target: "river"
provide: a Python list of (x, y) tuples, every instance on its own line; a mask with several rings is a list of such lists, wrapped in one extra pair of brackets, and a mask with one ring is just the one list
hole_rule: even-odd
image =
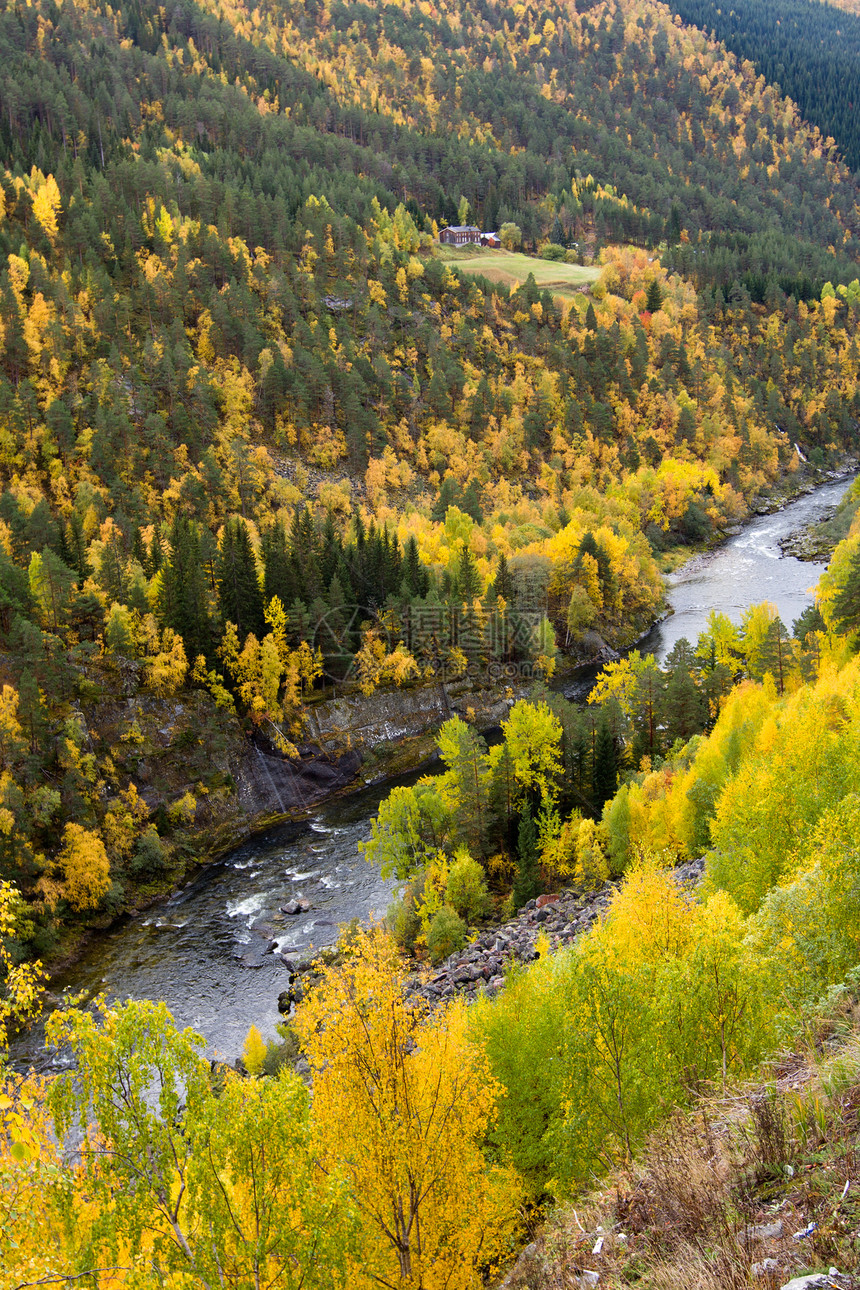
[[(307, 823), (284, 825), (252, 840), (207, 869), (156, 909), (125, 919), (106, 935), (95, 937), (76, 964), (51, 985), (56, 993), (164, 999), (180, 1026), (191, 1026), (207, 1038), (211, 1052), (231, 1061), (238, 1055), (251, 1022), (268, 1038), (275, 1038), (278, 993), (287, 987), (289, 971), (281, 960), (333, 942), (340, 922), (383, 916), (394, 887), (359, 855), (357, 843), (370, 835), (370, 821), (391, 783), (325, 803)], [(642, 645), (662, 659), (682, 635), (695, 642), (712, 607), (738, 621), (745, 606), (765, 599), (775, 603), (787, 627), (812, 600), (811, 591), (823, 567), (780, 555), (779, 542), (834, 509), (850, 481), (845, 480), (825, 485), (776, 514), (755, 519), (726, 544), (687, 563), (669, 579), (674, 614), (651, 632)], [(57, 1059), (46, 1055), (39, 1026), (13, 1050), (16, 1063), (31, 1061), (45, 1070)], [(281, 914), (280, 907), (295, 899), (308, 900), (311, 909), (296, 915)], [(393, 782), (414, 782), (415, 774)]]
[(822, 486), (784, 507), (781, 511), (751, 520), (739, 534), (714, 550), (695, 556), (667, 579), (670, 604), (674, 612), (652, 630), (640, 645), (640, 650), (653, 653), (661, 662), (682, 636), (695, 645), (712, 609), (726, 614), (733, 621), (739, 624), (743, 610), (752, 604), (767, 601), (775, 604), (783, 622), (791, 632), (792, 624), (813, 601), (812, 591), (826, 565), (798, 560), (781, 554), (779, 542), (832, 514), (853, 479), (844, 478)]
[[(241, 1050), (249, 1026), (254, 1022), (267, 1040), (276, 1038), (277, 995), (289, 985), (289, 971), (282, 959), (300, 956), (335, 941), (340, 922), (383, 917), (396, 884), (383, 878), (358, 852), (358, 842), (370, 836), (369, 822), (394, 783), (415, 782), (416, 773), (324, 803), (306, 823), (282, 825), (252, 839), (206, 869), (163, 904), (120, 921), (108, 934), (95, 936), (72, 968), (51, 982), (52, 991), (61, 996), (83, 993), (85, 1001), (104, 991), (108, 998), (163, 998), (179, 1026), (190, 1026), (208, 1039), (211, 1053), (232, 1062)], [(40, 1025), (12, 1048), (16, 1065), (29, 1062), (45, 1070), (56, 1061), (44, 1051)], [(296, 915), (282, 915), (279, 907), (304, 898), (311, 909)]]

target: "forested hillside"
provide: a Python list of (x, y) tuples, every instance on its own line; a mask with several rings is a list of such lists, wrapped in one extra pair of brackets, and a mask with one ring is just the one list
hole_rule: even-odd
[[(619, 882), (604, 913), (557, 950), (539, 933), (531, 966), (510, 967), (502, 987), (431, 1009), (410, 987), (393, 939), (384, 928), (350, 930), (338, 954), (316, 964), (316, 984), (274, 1044), (249, 1028), (242, 1075), (205, 1059), (200, 1036), (176, 1028), (162, 1003), (134, 1002), (57, 1011), (47, 1026), (51, 1043), (69, 1045), (76, 1069), (11, 1085), (2, 1103), (0, 1286), (85, 1276), (101, 1287), (281, 1281), (288, 1286), (474, 1290), (494, 1282), (546, 1205), (581, 1197), (599, 1181), (603, 1229), (586, 1244), (607, 1285), (670, 1286), (694, 1270), (701, 1286), (754, 1286), (755, 1244), (783, 1236), (783, 1224), (758, 1224), (777, 1194), (780, 1213), (811, 1219), (792, 1242), (786, 1237), (773, 1268), (808, 1271), (835, 1262), (853, 1276), (859, 1264), (844, 1176), (856, 1151), (858, 887), (860, 820), (857, 786), (860, 714), (860, 528), (855, 520), (806, 624), (805, 645), (764, 657), (766, 607), (749, 613), (742, 639), (717, 621), (697, 644), (700, 676), (689, 682), (707, 703), (706, 673), (723, 667), (736, 686), (713, 710), (709, 733), (678, 743), (665, 759), (650, 753), (596, 822), (568, 814), (571, 742), (565, 712), (542, 701), (515, 705), (490, 755), (459, 718), (446, 723), (439, 738), (446, 773), (393, 793), (374, 840), (412, 881), (414, 915), (431, 953), (444, 899), (478, 917), (485, 847), (507, 805), (519, 818), (519, 861), (531, 850), (533, 881), (556, 879), (575, 850), (580, 885), (603, 881), (607, 851)], [(7, 1025), (33, 1007), (32, 973), (11, 974), (1, 1019)], [(694, 891), (680, 887), (667, 862), (705, 848), (705, 882)], [(577, 1257), (557, 1238), (557, 1216), (544, 1253), (581, 1273), (585, 1241)], [(751, 1095), (743, 1083), (779, 1047), (778, 1076)], [(0, 890), (0, 917), (10, 930), (20, 915), (7, 888)], [(824, 1061), (821, 1083), (805, 1090), (807, 1064)], [(300, 1052), (313, 1078), (312, 1093), (291, 1065)], [(703, 1091), (722, 1099), (719, 1122), (701, 1100)], [(527, 1285), (552, 1285), (533, 1263)], [(642, 1153), (657, 1176), (640, 1186)], [(743, 659), (763, 680), (741, 677)], [(705, 1138), (692, 1157), (690, 1134)]]
[[(549, 675), (558, 653), (631, 644), (662, 603), (658, 560), (665, 548), (703, 541), (731, 524), (803, 455), (821, 466), (857, 443), (858, 205), (853, 178), (788, 102), (658, 5), (535, 10), (520, 6), (219, 8), (183, 3), (171, 9), (44, 4), (0, 12), (2, 116), (0, 467), (0, 626), (9, 742), (4, 758), (4, 872), (23, 886), (41, 927), (123, 907), (134, 891), (168, 881), (190, 846), (202, 799), (227, 801), (230, 778), (206, 768), (206, 738), (229, 742), (243, 728), (289, 753), (303, 740), (303, 704), (321, 685), (357, 680), (365, 690), (510, 665)], [(433, 228), (467, 210), (483, 223), (518, 223), (525, 246), (598, 257), (603, 273), (591, 292), (563, 301), (527, 282), (516, 290), (461, 276), (434, 254)], [(193, 790), (166, 801), (134, 779), (160, 705), (183, 690), (206, 715)]]
[[(74, 1059), (74, 1075), (5, 1081), (0, 1104), (0, 1290), (39, 1284), (478, 1290), (513, 1256), (527, 1217), (633, 1159), (671, 1106), (748, 1076), (767, 1051), (813, 1031), (821, 1010), (857, 987), (860, 536), (856, 512), (811, 610), (789, 629), (766, 604), (676, 647), (662, 668), (634, 651), (605, 669), (582, 709), (544, 687), (560, 663), (632, 647), (663, 605), (662, 569), (737, 524), (775, 492), (857, 453), (860, 442), (860, 193), (839, 152), (762, 76), (652, 0), (570, 4), (342, 3), (0, 3), (0, 1045), (39, 1008), (38, 956), (58, 958), (90, 927), (173, 888), (199, 856), (203, 832), (230, 818), (243, 746), (296, 761), (315, 756), (310, 706), (326, 696), (461, 681), (463, 710), (438, 732), (441, 774), (395, 790), (380, 808), (366, 853), (405, 884), (382, 929), (359, 930), (328, 960), (277, 1044), (249, 1030), (242, 1075), (209, 1059), (157, 1001), (56, 1011), (46, 1035)], [(476, 1004), (428, 1008), (406, 988), (401, 949), (421, 971), (461, 944), (488, 910), (505, 917), (560, 884), (601, 885), (618, 883), (608, 911), (556, 953), (538, 936), (535, 962)], [(526, 253), (597, 266), (594, 284), (562, 298), (528, 280), (514, 290), (459, 271), (437, 254), (439, 226), (467, 220), (507, 229)], [(471, 724), (469, 682), (537, 684), (511, 706), (491, 749)], [(699, 896), (681, 894), (666, 862), (708, 854)], [(849, 82), (831, 73), (827, 99), (850, 160)], [(749, 1265), (730, 1217), (729, 1233), (744, 1285)]]
[(778, 0), (774, 3), (739, 3), (726, 10), (708, 0), (683, 0), (674, 7), (683, 20), (711, 33), (739, 58), (751, 60), (764, 77), (797, 103), (804, 118), (818, 126), (824, 136), (833, 138), (852, 170), (860, 168), (860, 130), (856, 109), (860, 80), (857, 57), (860, 50), (860, 17), (815, 0)]

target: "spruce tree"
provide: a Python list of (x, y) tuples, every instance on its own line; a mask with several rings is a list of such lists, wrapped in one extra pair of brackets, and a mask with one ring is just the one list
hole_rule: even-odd
[(477, 482), (473, 479), (464, 491), (460, 503), (460, 508), (478, 524), (483, 522), (483, 511), (480, 504), (480, 491)]
[[(667, 729), (670, 742), (678, 738), (687, 739), (705, 729), (708, 714), (704, 697), (692, 677), (686, 650), (680, 650), (676, 649), (667, 659), (669, 670), (661, 705), (662, 723)], [(677, 644), (687, 646), (687, 641), (682, 641)]]
[(216, 574), (220, 611), (222, 623), (234, 622), (241, 641), (251, 632), (259, 639), (266, 633), (263, 612), (263, 598), (259, 583), (256, 560), (245, 521), (236, 517), (228, 521), (224, 529), (216, 563)]
[(538, 854), (538, 831), (532, 816), (530, 805), (526, 803), (520, 817), (517, 848), (518, 866), (513, 888), (513, 905), (519, 909), (538, 894), (540, 888)]
[(149, 549), (149, 565), (152, 576), (160, 571), (163, 563), (163, 554), (162, 539), (159, 524), (153, 525), (153, 531)]
[(488, 799), (490, 822), (490, 838), (498, 849), (507, 848), (513, 844), (514, 803), (516, 790), (516, 782), (513, 761), (507, 743), (503, 743), (501, 753), (492, 770)]
[(319, 642), (324, 652), (326, 672), (332, 673), (341, 678), (347, 674), (351, 660), (351, 648), (348, 631), (349, 611), (339, 574), (336, 572), (331, 581), (329, 591), (327, 612), (319, 633)]
[(279, 520), (263, 531), (261, 538), (261, 547), (264, 566), (264, 599), (266, 606), (275, 597), (279, 598), (285, 609), (296, 599), (297, 588), (290, 556), (289, 542), (283, 522)]
[(473, 557), (470, 548), (464, 545), (461, 553), (456, 586), (458, 599), (463, 603), (470, 604), (479, 593), (480, 589), (480, 577)]
[(416, 541), (414, 535), (407, 540), (404, 558), (404, 582), (408, 595), (412, 598), (423, 598), (429, 590), (429, 574), (421, 562)]
[(646, 296), (646, 310), (650, 313), (654, 313), (660, 310), (663, 301), (660, 286), (656, 279), (649, 284)]
[(831, 602), (831, 612), (834, 624), (846, 632), (860, 628), (860, 546), (851, 555), (847, 563), (842, 582)]
[(104, 546), (98, 562), (97, 577), (99, 584), (106, 595), (108, 604), (113, 602), (126, 603), (129, 583), (125, 557), (116, 528), (114, 528)]
[(316, 530), (310, 510), (306, 507), (296, 511), (290, 533), (291, 563), (298, 596), (307, 604), (323, 593), (319, 547)]
[(597, 811), (601, 811), (606, 801), (613, 797), (617, 784), (617, 756), (614, 738), (605, 715), (601, 715), (601, 719), (597, 728), (596, 736), (592, 777), (592, 794), (594, 805)]
[(90, 568), (87, 558), (87, 546), (83, 528), (83, 523), (78, 512), (74, 509), (69, 517), (68, 540), (71, 556), (69, 566), (76, 570), (78, 577), (78, 586), (82, 587), (90, 572)]
[(336, 529), (331, 511), (326, 516), (321, 539), (320, 568), (322, 583), (327, 590), (333, 577), (334, 577), (343, 548), (341, 540)]
[(514, 593), (513, 579), (509, 570), (507, 558), (504, 554), (500, 554), (493, 586), (493, 590), (496, 597), (502, 597), (510, 606)]
[[(136, 525), (133, 532), (132, 543), (132, 556), (135, 562), (137, 563), (147, 576), (151, 576), (151, 572), (149, 560), (149, 555), (145, 547), (139, 526)], [(66, 563), (72, 563), (68, 559)]]
[(466, 844), (474, 858), (485, 855), (489, 823), (489, 783), (486, 741), (471, 726), (456, 716), (445, 723), (440, 733), (438, 743), (441, 758), (448, 769), (453, 807), (453, 821), (458, 838)]
[(158, 607), (162, 622), (179, 633), (182, 637), (187, 658), (193, 661), (198, 655), (209, 656), (212, 649), (212, 631), (205, 571), (201, 562), (201, 541), (197, 525), (185, 516), (177, 515), (172, 524), (169, 538), (170, 554), (164, 562)]

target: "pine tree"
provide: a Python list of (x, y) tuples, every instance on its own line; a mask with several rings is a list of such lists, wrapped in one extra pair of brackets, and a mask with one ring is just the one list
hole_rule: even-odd
[(769, 625), (761, 653), (761, 667), (772, 675), (780, 695), (784, 693), (786, 679), (791, 658), (789, 633), (778, 615)]

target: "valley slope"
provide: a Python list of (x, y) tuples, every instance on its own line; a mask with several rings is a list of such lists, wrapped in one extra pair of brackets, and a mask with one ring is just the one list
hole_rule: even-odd
[[(858, 206), (855, 180), (833, 149), (763, 80), (657, 4), (573, 6), (338, 5), (55, 5), (0, 11), (2, 118), (0, 465), (0, 640), (9, 730), (4, 765), (3, 871), (30, 900), (36, 944), (49, 948), (58, 927), (116, 910), (175, 879), (211, 806), (229, 817), (233, 784), (222, 766), (150, 789), (139, 771), (152, 738), (146, 713), (192, 689), (212, 713), (197, 738), (232, 746), (243, 728), (268, 747), (298, 748), (306, 703), (324, 683), (403, 684), (497, 666), (551, 672), (556, 653), (628, 646), (659, 612), (663, 552), (716, 537), (805, 458), (823, 467), (857, 445)], [(530, 280), (515, 289), (458, 273), (435, 253), (434, 231), (463, 212), (484, 225), (517, 223), (526, 253), (561, 243), (602, 270), (591, 289), (562, 302)]]

